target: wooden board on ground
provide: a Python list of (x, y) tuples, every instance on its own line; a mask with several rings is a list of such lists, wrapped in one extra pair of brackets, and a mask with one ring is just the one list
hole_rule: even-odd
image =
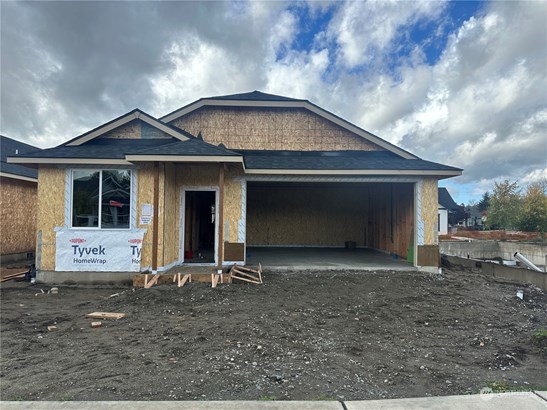
[(126, 316), (126, 314), (124, 313), (101, 312), (93, 312), (88, 314), (87, 313), (86, 317), (97, 319), (120, 319)]
[(25, 277), (23, 276), (28, 272), (26, 271), (22, 271), (24, 272), (20, 272), (6, 275), (1, 278), (0, 282), (5, 282), (5, 281), (21, 277)]

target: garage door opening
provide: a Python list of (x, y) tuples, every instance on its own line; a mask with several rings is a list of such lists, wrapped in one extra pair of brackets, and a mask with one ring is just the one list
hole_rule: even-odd
[(216, 193), (213, 191), (185, 191), (184, 214), (184, 263), (214, 263), (216, 254), (215, 245), (216, 216)]
[(346, 182), (342, 183), (248, 182), (247, 220), (247, 247), (312, 248), (342, 248), (376, 250), (393, 259), (412, 262), (414, 242), (414, 187), (412, 183), (360, 183)]

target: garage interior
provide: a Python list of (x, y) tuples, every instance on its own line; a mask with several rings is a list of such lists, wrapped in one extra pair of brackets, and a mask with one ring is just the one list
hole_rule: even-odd
[(270, 266), (277, 260), (290, 260), (292, 265), (316, 265), (320, 263), (331, 265), (382, 266), (386, 268), (400, 266), (409, 267), (413, 262), (414, 208), (414, 183), (312, 182), (257, 182), (249, 181), (247, 189), (247, 257), (250, 264), (255, 259), (271, 260)]

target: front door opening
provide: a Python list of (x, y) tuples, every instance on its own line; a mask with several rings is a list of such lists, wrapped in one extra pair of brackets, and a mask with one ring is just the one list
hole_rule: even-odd
[(216, 204), (214, 191), (186, 191), (185, 202), (184, 263), (215, 263), (215, 241), (214, 239), (216, 222), (215, 217)]

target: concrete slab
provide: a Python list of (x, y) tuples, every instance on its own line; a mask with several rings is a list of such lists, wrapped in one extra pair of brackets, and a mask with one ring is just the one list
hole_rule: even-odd
[(387, 409), (391, 410), (428, 409), (449, 409), (490, 410), (511, 410), (516, 409), (539, 410), (543, 410), (547, 409), (547, 403), (535, 394), (531, 392), (520, 392), (516, 393), (508, 393), (452, 396), (398, 399), (358, 401), (349, 401), (343, 402), (348, 410), (374, 410)]
[(546, 402), (547, 400), (547, 391), (535, 391), (535, 393), (545, 400)]
[(247, 247), (247, 264), (254, 265), (260, 264), (269, 271), (319, 270), (365, 270), (369, 271), (388, 270), (396, 270), (403, 271), (416, 270), (411, 264), (404, 260), (379, 251), (363, 248), (350, 249), (340, 248), (296, 247)]
[(58, 409), (69, 410), (91, 409), (106, 410), (114, 409), (131, 410), (157, 409), (170, 410), (256, 410), (343, 410), (343, 406), (338, 401), (151, 401), (147, 402), (127, 401), (95, 401), (91, 402), (79, 401), (61, 402), (57, 401), (43, 402), (31, 402), (27, 401), (15, 402), (10, 402), (4, 401), (0, 403), (1, 410), (19, 410), (23, 409), (42, 410), (54, 410)]

